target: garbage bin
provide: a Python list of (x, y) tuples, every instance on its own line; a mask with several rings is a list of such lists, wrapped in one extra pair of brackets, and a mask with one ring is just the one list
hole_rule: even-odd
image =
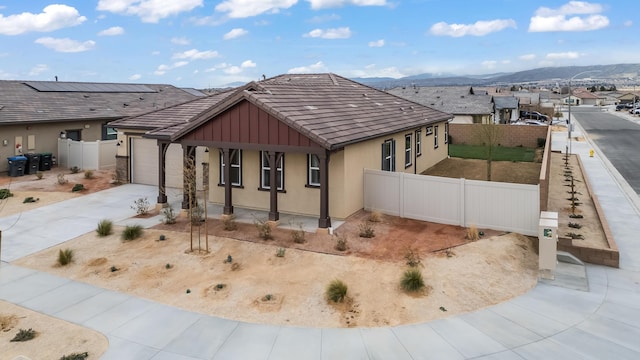
[(9, 170), (9, 176), (12, 177), (23, 176), (24, 174), (27, 158), (23, 156), (13, 156), (15, 157), (10, 157), (8, 158)]
[(40, 154), (30, 153), (24, 155), (27, 159), (26, 167), (25, 168), (25, 174), (36, 174), (39, 170)]
[(51, 170), (52, 162), (52, 153), (42, 153), (40, 155), (39, 170), (42, 171)]

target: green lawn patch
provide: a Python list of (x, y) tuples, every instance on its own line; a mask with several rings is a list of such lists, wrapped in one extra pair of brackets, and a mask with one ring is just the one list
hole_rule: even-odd
[[(493, 148), (493, 161), (534, 162), (535, 153), (535, 149), (522, 147), (506, 147), (498, 146)], [(487, 147), (480, 145), (472, 145), (450, 144), (449, 147), (449, 156), (468, 159), (476, 159), (487, 160)]]

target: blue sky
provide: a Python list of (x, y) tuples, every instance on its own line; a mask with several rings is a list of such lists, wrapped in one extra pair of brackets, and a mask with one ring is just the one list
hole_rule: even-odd
[(0, 79), (25, 80), (53, 80), (56, 75), (62, 81), (165, 83), (183, 87), (205, 88), (250, 81), (287, 73), (331, 72), (347, 77), (402, 77), (425, 73), (468, 75), (517, 71), (546, 66), (591, 65), (640, 62), (639, 4), (636, 0), (578, 1), (480, 0), (158, 0), (18, 0), (0, 1)]

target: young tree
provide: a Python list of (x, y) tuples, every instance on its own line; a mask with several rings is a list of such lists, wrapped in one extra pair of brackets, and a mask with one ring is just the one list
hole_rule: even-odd
[(493, 123), (489, 123), (487, 124), (480, 124), (476, 129), (477, 135), (485, 149), (485, 153), (487, 157), (487, 181), (491, 181), (491, 175), (492, 171), (491, 168), (495, 147), (499, 145), (503, 133), (500, 125)]

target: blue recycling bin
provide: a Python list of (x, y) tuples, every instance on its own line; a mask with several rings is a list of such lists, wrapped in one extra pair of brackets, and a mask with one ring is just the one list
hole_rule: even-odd
[(27, 161), (27, 158), (24, 156), (14, 156), (8, 158), (9, 171), (9, 175), (10, 177), (14, 177), (23, 176), (24, 174)]

